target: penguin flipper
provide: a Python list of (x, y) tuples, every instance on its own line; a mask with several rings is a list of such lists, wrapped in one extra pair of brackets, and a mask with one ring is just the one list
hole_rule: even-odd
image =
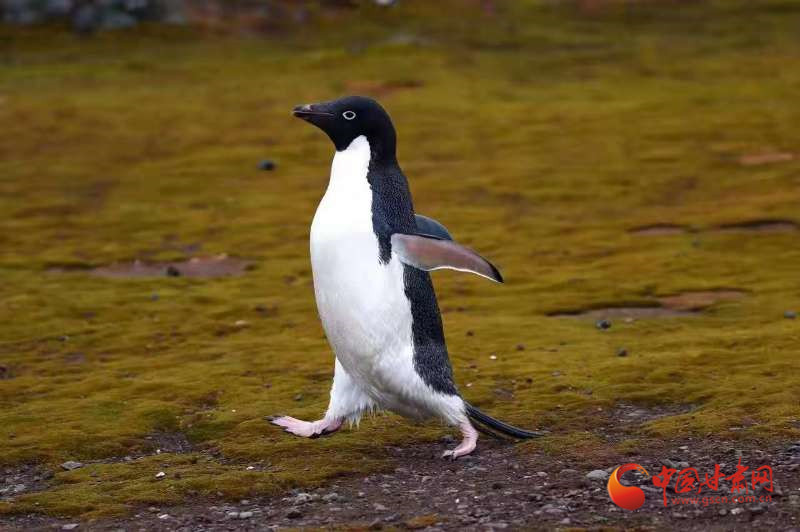
[(419, 269), (426, 271), (441, 269), (449, 269), (470, 272), (499, 283), (503, 282), (502, 276), (497, 268), (487, 260), (474, 251), (451, 240), (443, 240), (429, 235), (412, 235), (400, 233), (396, 233), (391, 236), (392, 250), (397, 253), (402, 262)]
[(453, 241), (453, 239), (446, 227), (436, 220), (419, 214), (415, 214), (415, 218), (418, 234), (433, 236), (445, 240)]

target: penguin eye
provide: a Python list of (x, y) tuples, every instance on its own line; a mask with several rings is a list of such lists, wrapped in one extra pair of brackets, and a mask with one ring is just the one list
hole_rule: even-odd
[(343, 116), (347, 121), (352, 120), (356, 117), (356, 113), (350, 110), (346, 110), (348, 111), (343, 112)]

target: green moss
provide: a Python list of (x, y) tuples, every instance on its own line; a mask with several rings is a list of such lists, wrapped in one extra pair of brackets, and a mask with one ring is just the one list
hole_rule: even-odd
[[(792, 103), (800, 72), (788, 67), (799, 52), (791, 2), (723, 2), (680, 7), (639, 6), (587, 16), (568, 8), (538, 7), (531, 2), (504, 3), (495, 19), (462, 8), (463, 18), (441, 16), (444, 3), (405, 2), (393, 10), (364, 9), (357, 25), (326, 17), (276, 39), (237, 38), (147, 29), (136, 36), (107, 34), (84, 40), (65, 33), (1, 29), (0, 122), (25, 126), (0, 137), (0, 275), (0, 365), (7, 367), (0, 385), (0, 461), (4, 466), (27, 462), (97, 461), (79, 471), (57, 473), (51, 488), (1, 504), (0, 511), (97, 516), (125, 512), (135, 504), (174, 503), (191, 494), (234, 497), (326, 482), (332, 476), (382, 469), (390, 461), (383, 447), (436, 439), (443, 430), (438, 424), (413, 425), (391, 415), (365, 420), (359, 430), (312, 442), (290, 438), (262, 421), (267, 413), (317, 417), (325, 408), (333, 359), (316, 317), (307, 251), (309, 222), (326, 183), (331, 148), (321, 133), (289, 117), (292, 104), (331, 98), (361, 86), (376, 92), (393, 115), (400, 135), (399, 157), (412, 185), (418, 211), (443, 221), (458, 239), (496, 261), (508, 282), (500, 287), (454, 273), (435, 274), (453, 365), (468, 399), (515, 424), (550, 429), (550, 437), (520, 446), (520, 452), (546, 452), (598, 457), (627, 452), (644, 440), (697, 436), (798, 438), (798, 322), (782, 318), (784, 310), (798, 307), (796, 233), (715, 232), (718, 224), (766, 218), (797, 219), (799, 160), (752, 166), (739, 165), (739, 156), (766, 151), (798, 151), (800, 109)], [(717, 304), (698, 317), (615, 322), (609, 331), (598, 331), (590, 320), (546, 317), (553, 311), (648, 300), (654, 296), (723, 287), (745, 290), (747, 297)], [(103, 279), (79, 270), (131, 259), (169, 260), (219, 252), (252, 259), (256, 267), (241, 277), (215, 279)], [(588, 412), (613, 408), (618, 401), (648, 407), (692, 404), (690, 412), (657, 418), (614, 448), (597, 433)], [(193, 455), (154, 454), (149, 435), (181, 432), (197, 448)], [(696, 228), (698, 232), (665, 236), (632, 236), (628, 228), (667, 222)], [(272, 174), (254, 169), (262, 157), (278, 161)], [(67, 264), (78, 271), (57, 274), (48, 269)]]

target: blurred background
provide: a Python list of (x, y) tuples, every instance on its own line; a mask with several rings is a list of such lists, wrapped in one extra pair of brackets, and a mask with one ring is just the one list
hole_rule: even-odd
[[(493, 260), (507, 279), (503, 287), (445, 271), (434, 274), (456, 377), (469, 401), (520, 426), (550, 430), (550, 437), (519, 447), (521, 453), (570, 453), (596, 470), (602, 459), (670, 439), (777, 441), (800, 436), (798, 354), (800, 187), (800, 3), (793, 0), (555, 1), (448, 0), (424, 1), (1, 0), (0, 9), (0, 464), (8, 468), (0, 511), (100, 516), (121, 514), (138, 504), (175, 503), (190, 495), (236, 497), (325, 482), (336, 475), (379, 469), (389, 461), (384, 446), (438, 440), (444, 430), (434, 423), (416, 427), (397, 417), (363, 421), (360, 429), (320, 442), (287, 438), (262, 421), (270, 413), (316, 418), (326, 406), (333, 361), (315, 311), (308, 253), (309, 224), (327, 183), (332, 146), (321, 132), (291, 117), (292, 106), (356, 93), (377, 98), (393, 117), (399, 136), (398, 154), (420, 213), (441, 220), (457, 239)], [(631, 406), (653, 413), (611, 442), (597, 429)], [(57, 469), (56, 476), (22, 481), (32, 464)], [(151, 482), (165, 463), (181, 475)], [(93, 465), (71, 472), (58, 467), (68, 459)]]

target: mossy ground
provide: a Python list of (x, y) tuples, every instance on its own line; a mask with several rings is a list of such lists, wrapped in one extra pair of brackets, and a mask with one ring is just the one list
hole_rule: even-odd
[[(780, 438), (800, 435), (800, 321), (783, 319), (784, 310), (800, 307), (798, 233), (713, 232), (705, 229), (746, 220), (800, 218), (800, 158), (746, 167), (737, 162), (742, 154), (800, 151), (798, 8), (792, 1), (763, 1), (614, 9), (588, 14), (524, 3), (505, 5), (493, 17), (469, 6), (457, 20), (443, 15), (442, 8), (409, 1), (394, 10), (341, 13), (271, 37), (233, 37), (153, 28), (81, 39), (57, 30), (0, 30), (0, 209), (4, 212), (0, 237), (0, 363), (7, 368), (0, 383), (0, 462), (58, 464), (67, 459), (98, 463), (56, 476), (49, 489), (0, 504), (0, 510), (95, 516), (119, 513), (138, 503), (178, 502), (188, 494), (238, 496), (324, 482), (332, 476), (381, 468), (388, 460), (383, 447), (441, 436), (439, 424), (416, 426), (390, 415), (363, 421), (359, 430), (312, 442), (289, 437), (262, 421), (265, 414), (286, 413), (311, 419), (325, 409), (333, 360), (316, 316), (308, 257), (308, 226), (327, 179), (331, 147), (320, 132), (290, 117), (291, 106), (356, 91), (377, 94), (393, 116), (400, 136), (399, 155), (420, 212), (444, 222), (458, 240), (479, 250), (503, 269), (504, 287), (452, 272), (434, 275), (457, 379), (467, 398), (515, 424), (550, 429), (552, 436), (520, 448), (527, 452), (592, 448), (592, 413), (619, 403), (693, 406), (689, 413), (663, 417), (643, 427), (640, 438), (676, 438), (687, 434), (734, 438)], [(556, 310), (645, 301), (649, 296), (720, 288), (745, 290), (748, 297), (715, 306), (696, 317), (620, 322), (602, 333), (588, 320), (546, 317)], [(240, 277), (216, 279), (111, 279), (48, 271), (55, 266), (88, 266), (135, 259), (167, 260), (222, 253), (252, 259), (257, 267)], [(196, 452), (154, 455), (147, 435), (184, 432)], [(700, 230), (686, 235), (636, 236), (627, 229), (653, 223), (687, 224)], [(265, 156), (278, 162), (276, 172), (258, 172), (255, 164)], [(153, 480), (159, 470), (169, 471), (166, 481)]]

